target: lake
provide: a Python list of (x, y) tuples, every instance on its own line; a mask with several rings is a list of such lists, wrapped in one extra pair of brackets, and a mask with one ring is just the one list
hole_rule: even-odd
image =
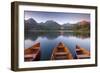
[(53, 49), (54, 48), (58, 45), (59, 42), (63, 42), (65, 45), (66, 46), (68, 47), (70, 52), (71, 52), (73, 57), (75, 58), (73, 59), (76, 59), (76, 55), (75, 48), (77, 44), (81, 46), (79, 47), (82, 47), (88, 50), (89, 52), (90, 50), (90, 34), (88, 33), (84, 33), (82, 32), (80, 33), (73, 32), (69, 31), (71, 32), (66, 31), (68, 32), (62, 31), (58, 31), (60, 32), (56, 31), (52, 32), (53, 31), (47, 32), (49, 31), (43, 32), (36, 32), (33, 31), (29, 32), (25, 32), (25, 39), (24, 44), (25, 42), (24, 47), (27, 48), (31, 47), (34, 43), (39, 42), (40, 42), (41, 49), (40, 47), (41, 51), (40, 60), (44, 60), (42, 61), (46, 60), (50, 60)]

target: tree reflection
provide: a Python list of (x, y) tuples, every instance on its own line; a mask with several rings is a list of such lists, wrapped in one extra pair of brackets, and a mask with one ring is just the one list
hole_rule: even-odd
[(63, 31), (59, 31), (49, 32), (51, 31), (47, 32), (49, 31), (42, 32), (40, 31), (38, 32), (34, 31), (36, 32), (32, 31), (33, 32), (25, 32), (24, 38), (26, 39), (30, 39), (35, 40), (39, 37), (45, 37), (49, 39), (53, 39), (52, 40), (62, 35), (63, 36), (68, 37), (72, 37), (70, 36), (79, 38), (83, 39), (88, 38), (90, 37), (90, 33), (86, 32), (77, 32), (67, 31), (69, 32)]

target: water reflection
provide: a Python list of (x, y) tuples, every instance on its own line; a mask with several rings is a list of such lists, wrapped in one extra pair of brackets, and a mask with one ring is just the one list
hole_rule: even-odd
[(65, 45), (66, 46), (68, 47), (74, 58), (75, 60), (76, 56), (75, 47), (78, 43), (81, 47), (88, 49), (86, 50), (90, 51), (90, 34), (88, 33), (81, 33), (69, 32), (65, 32), (59, 31), (61, 32), (29, 32), (25, 33), (25, 48), (27, 48), (31, 46), (36, 42), (40, 42), (41, 48), (41, 55), (40, 60), (50, 60), (51, 55), (54, 47), (56, 47), (59, 42), (63, 42)]
[(54, 39), (58, 37), (60, 36), (58, 35), (68, 36), (66, 37), (71, 37), (71, 36), (83, 39), (88, 38), (90, 37), (90, 33), (84, 33), (80, 32), (82, 33), (75, 32), (77, 33), (73, 32), (66, 32), (60, 31), (58, 32), (25, 32), (25, 39), (30, 39), (35, 40), (39, 37), (47, 37), (49, 39)]

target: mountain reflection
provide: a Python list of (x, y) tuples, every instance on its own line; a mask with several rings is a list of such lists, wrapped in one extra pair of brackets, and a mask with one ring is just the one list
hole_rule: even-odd
[(75, 37), (83, 39), (88, 38), (90, 37), (90, 33), (86, 33), (78, 32), (70, 32), (72, 31), (68, 32), (61, 31), (57, 32), (38, 32), (34, 31), (36, 32), (30, 31), (32, 32), (25, 32), (25, 39), (28, 39), (35, 40), (39, 37), (47, 37), (48, 39), (52, 39), (52, 40), (60, 36), (61, 35), (65, 36), (66, 37), (72, 37), (70, 36)]

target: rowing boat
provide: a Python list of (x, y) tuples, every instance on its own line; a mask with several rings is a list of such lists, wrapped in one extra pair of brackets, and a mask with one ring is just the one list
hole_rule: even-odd
[(90, 52), (84, 48), (82, 48), (78, 45), (76, 45), (76, 49), (74, 50), (76, 50), (76, 54), (78, 59), (85, 59), (90, 58)]
[(31, 47), (30, 48), (26, 48), (24, 51), (24, 61), (36, 61), (40, 60), (40, 43), (37, 43), (35, 44)]
[(61, 42), (57, 45), (58, 46), (54, 48), (51, 56), (51, 60), (60, 60), (73, 59), (72, 55), (67, 47)]

